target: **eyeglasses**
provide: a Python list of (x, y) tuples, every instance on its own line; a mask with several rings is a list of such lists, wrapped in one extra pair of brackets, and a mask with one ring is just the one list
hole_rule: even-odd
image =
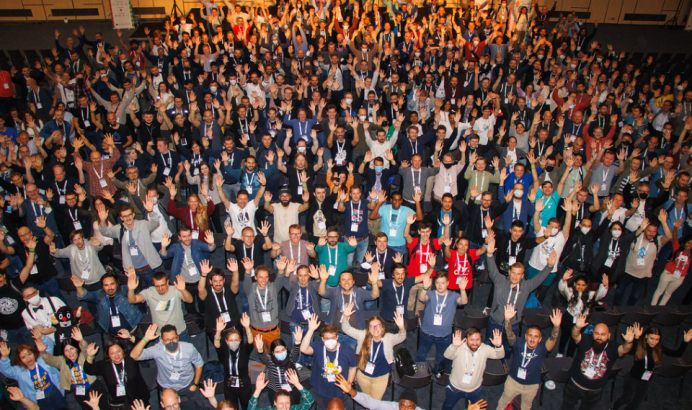
[(25, 299), (30, 299), (36, 296), (36, 294), (37, 296), (39, 292), (40, 291), (36, 290), (35, 291), (25, 296)]

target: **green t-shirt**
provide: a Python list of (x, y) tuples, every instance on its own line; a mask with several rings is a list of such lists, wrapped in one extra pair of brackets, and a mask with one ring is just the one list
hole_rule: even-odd
[[(357, 249), (346, 242), (338, 242), (335, 249), (330, 248), (328, 244), (316, 247), (316, 252), (319, 258), (320, 264), (324, 264), (329, 272), (332, 273), (327, 281), (327, 285), (332, 286), (338, 286), (340, 274), (348, 268), (347, 261), (347, 255)], [(335, 269), (330, 270), (330, 266), (335, 266)]]

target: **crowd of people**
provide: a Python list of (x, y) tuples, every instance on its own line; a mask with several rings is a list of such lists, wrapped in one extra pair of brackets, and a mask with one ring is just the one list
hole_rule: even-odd
[[(597, 407), (617, 359), (631, 354), (634, 363), (612, 408), (633, 410), (639, 407), (664, 356), (681, 357), (692, 337), (692, 329), (679, 340), (663, 340), (661, 329), (635, 323), (622, 332), (589, 319), (609, 305), (667, 305), (687, 276), (692, 248), (691, 152), (692, 90), (684, 77), (659, 70), (652, 59), (640, 63), (594, 39), (598, 25), (589, 31), (576, 14), (555, 14), (555, 3), (536, 0), (469, 0), (452, 9), (443, 1), (282, 0), (270, 7), (201, 1), (201, 18), (193, 13), (165, 20), (162, 30), (144, 28), (145, 40), (119, 38), (119, 45), (77, 26), (68, 39), (57, 29), (51, 58), (0, 72), (0, 369), (9, 400), (30, 409), (67, 409), (69, 392), (82, 409), (150, 409), (150, 385), (156, 384), (161, 409), (256, 409), (265, 390), (272, 410), (342, 409), (351, 400), (368, 409), (421, 410), (425, 404), (412, 389), (403, 389), (395, 403), (383, 399), (394, 371), (413, 362), (439, 380), (448, 377), (441, 409), (486, 409), (482, 381), (488, 359), (507, 363), (508, 375), (496, 409), (503, 410), (520, 398), (522, 410), (530, 410), (541, 383), (543, 361), (550, 355), (573, 358), (560, 407), (565, 410)], [(475, 302), (487, 317), (486, 329), (454, 327), (458, 310), (467, 307), (478, 286), (490, 287), (488, 299)], [(191, 321), (214, 347), (221, 379), (202, 378), (211, 365), (191, 342)], [(519, 328), (525, 307), (551, 307), (549, 337), (537, 325)], [(419, 318), (419, 347), (407, 362), (402, 351), (413, 318)], [(89, 322), (106, 336), (104, 345), (86, 342), (81, 323)], [(156, 381), (146, 380), (145, 361), (156, 363)], [(251, 375), (254, 361), (265, 365), (260, 375)], [(681, 302), (692, 303), (692, 289)], [(63, 293), (72, 286), (77, 297)]]

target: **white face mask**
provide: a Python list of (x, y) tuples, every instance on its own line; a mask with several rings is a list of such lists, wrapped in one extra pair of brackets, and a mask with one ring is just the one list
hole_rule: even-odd
[(622, 232), (621, 230), (613, 230), (611, 233), (612, 237), (617, 239), (618, 238), (621, 236)]
[(590, 232), (591, 228), (583, 227), (580, 228), (580, 229), (583, 234), (588, 234), (586, 233)]
[(38, 294), (34, 296), (26, 301), (30, 304), (36, 306), (40, 304), (40, 297)]
[(544, 55), (537, 55), (537, 57), (540, 61), (541, 60), (544, 58)]
[(229, 80), (230, 85), (236, 86), (235, 85), (237, 84), (237, 80)]
[(359, 120), (363, 122), (365, 121), (367, 117), (365, 116), (359, 116)]
[(559, 229), (557, 228), (552, 228), (551, 232), (551, 236), (555, 236), (559, 233)]
[(217, 89), (217, 87), (212, 86), (211, 88), (210, 86), (210, 90), (212, 93), (216, 93)]
[(479, 42), (478, 40), (473, 40), (473, 42), (474, 46), (478, 46)]
[(523, 197), (524, 191), (520, 190), (515, 190), (514, 192), (514, 196), (517, 198), (519, 198)]
[(306, 151), (306, 147), (298, 147), (298, 151), (302, 153), (304, 153)]
[(420, 57), (421, 53), (420, 52), (416, 52), (413, 54), (417, 57)]
[(348, 105), (352, 104), (353, 100), (350, 98), (346, 98), (345, 101), (347, 105)]
[(336, 348), (337, 344), (338, 343), (336, 339), (330, 339), (326, 341), (325, 340), (324, 344), (327, 349), (332, 350)]

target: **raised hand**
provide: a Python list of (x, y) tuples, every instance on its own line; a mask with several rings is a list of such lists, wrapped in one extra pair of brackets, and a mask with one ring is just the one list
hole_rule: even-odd
[(494, 329), (493, 334), (493, 338), (491, 339), (491, 343), (496, 347), (501, 347), (502, 345), (502, 334), (500, 330), (498, 329)]
[(553, 309), (552, 316), (551, 314), (550, 319), (554, 327), (559, 327), (561, 323), (562, 317), (562, 313), (560, 309)]
[(506, 321), (510, 321), (516, 314), (517, 313), (513, 304), (507, 304), (504, 309), (504, 316)]
[(587, 315), (583, 315), (583, 314), (578, 316), (576, 321), (575, 323), (575, 327), (580, 330), (586, 326), (588, 325), (587, 320)]

